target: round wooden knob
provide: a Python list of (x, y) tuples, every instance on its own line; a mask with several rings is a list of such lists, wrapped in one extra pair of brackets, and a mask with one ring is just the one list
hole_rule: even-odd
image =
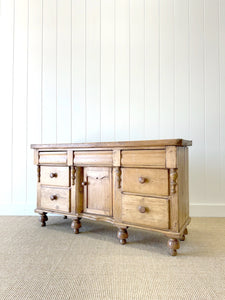
[(57, 195), (51, 195), (50, 198), (51, 202), (52, 201), (57, 199)]
[(146, 212), (146, 208), (142, 206), (138, 206), (140, 207), (138, 209), (140, 213), (145, 213)]
[(144, 177), (139, 177), (138, 181), (139, 179), (139, 183), (143, 184), (146, 180)]
[(50, 178), (52, 178), (57, 177), (57, 173), (50, 173)]
[(87, 185), (87, 182), (85, 181), (81, 183), (83, 187), (84, 186)]

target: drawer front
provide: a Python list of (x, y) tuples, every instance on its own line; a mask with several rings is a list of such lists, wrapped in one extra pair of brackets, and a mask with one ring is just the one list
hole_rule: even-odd
[(67, 152), (39, 152), (39, 164), (67, 164)]
[(68, 188), (53, 188), (41, 186), (41, 196), (40, 194), (41, 199), (41, 208), (65, 212), (69, 212), (71, 211), (70, 207), (71, 199), (71, 190)]
[(168, 196), (169, 192), (168, 181), (168, 170), (164, 169), (146, 169), (122, 168), (122, 191), (127, 192), (138, 194), (152, 195), (163, 196)]
[(112, 166), (113, 164), (113, 158), (112, 151), (84, 151), (82, 152), (75, 152), (74, 157), (74, 163), (75, 165), (79, 165), (100, 166)]
[(161, 149), (163, 150), (130, 150), (122, 151), (121, 164), (123, 166), (135, 166), (139, 167), (144, 166), (148, 166), (160, 168), (165, 168), (166, 158), (166, 154), (165, 150)]
[(69, 174), (69, 167), (57, 167), (41, 166), (41, 184), (58, 186), (62, 186), (67, 187), (70, 185)]
[(122, 195), (122, 221), (128, 223), (140, 225), (145, 227), (147, 226), (154, 227), (162, 229), (169, 229), (169, 202), (167, 199), (153, 198), (137, 196), (129, 195)]

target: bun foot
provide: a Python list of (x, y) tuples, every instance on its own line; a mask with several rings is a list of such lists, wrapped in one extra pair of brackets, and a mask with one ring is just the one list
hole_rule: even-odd
[(74, 219), (73, 220), (71, 226), (71, 227), (73, 230), (75, 234), (79, 234), (79, 229), (81, 226), (80, 219), (82, 218), (76, 218)]
[(40, 218), (39, 219), (41, 223), (41, 227), (47, 226), (46, 225), (46, 221), (48, 221), (47, 213), (46, 212), (42, 212), (41, 214), (40, 212)]
[(186, 227), (183, 233), (183, 236), (178, 240), (183, 241), (185, 240), (185, 235), (189, 234), (188, 233), (188, 231)]
[(125, 228), (119, 228), (118, 233), (117, 231), (117, 236), (121, 245), (125, 245), (126, 244), (126, 240), (128, 237), (127, 227)]
[(183, 236), (179, 238), (180, 241), (184, 241), (185, 239), (185, 235), (181, 235)]
[(168, 240), (168, 244), (167, 245), (169, 249), (169, 254), (172, 256), (176, 256), (177, 254), (177, 249), (181, 248), (180, 247), (179, 240), (175, 239), (176, 238), (172, 238)]

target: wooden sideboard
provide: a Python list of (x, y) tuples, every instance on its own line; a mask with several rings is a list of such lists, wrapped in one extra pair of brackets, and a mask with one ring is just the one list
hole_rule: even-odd
[(77, 235), (81, 226), (81, 218), (87, 218), (93, 220), (106, 221), (118, 227), (117, 236), (121, 244), (125, 244), (128, 237), (127, 227), (134, 227), (162, 233), (168, 237), (168, 247), (171, 255), (175, 256), (180, 246), (179, 240), (184, 241), (187, 230), (187, 226), (190, 222), (189, 209), (188, 164), (188, 146), (192, 145), (191, 141), (179, 139), (155, 140), (120, 142), (88, 143), (76, 144), (48, 144), (30, 145), (34, 150), (34, 163), (37, 167), (37, 207), (34, 211), (40, 214), (41, 225), (45, 226), (48, 219), (47, 213), (57, 213), (73, 219), (71, 226)]

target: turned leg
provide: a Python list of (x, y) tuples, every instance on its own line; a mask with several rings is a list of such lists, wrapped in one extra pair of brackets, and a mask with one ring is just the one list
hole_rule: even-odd
[(168, 240), (168, 244), (167, 245), (169, 249), (169, 252), (171, 256), (175, 256), (177, 255), (177, 251), (176, 250), (180, 248), (179, 240), (178, 240), (175, 238), (171, 238)]
[(77, 218), (73, 219), (71, 226), (71, 227), (76, 235), (77, 234), (79, 233), (79, 229), (81, 226), (80, 219), (82, 218)]
[(68, 216), (64, 215), (63, 219), (67, 219), (67, 217)]
[(188, 233), (188, 232), (187, 228), (186, 228), (183, 233), (182, 237), (178, 240), (183, 241), (185, 240), (185, 235), (189, 234)]
[(117, 231), (117, 236), (120, 242), (120, 244), (124, 245), (125, 243), (126, 245), (126, 240), (128, 237), (127, 227), (125, 228), (119, 228), (118, 233)]
[(43, 227), (46, 226), (46, 221), (48, 221), (47, 213), (46, 212), (42, 212), (41, 214), (40, 212), (40, 218), (39, 219), (41, 223), (42, 228)]

